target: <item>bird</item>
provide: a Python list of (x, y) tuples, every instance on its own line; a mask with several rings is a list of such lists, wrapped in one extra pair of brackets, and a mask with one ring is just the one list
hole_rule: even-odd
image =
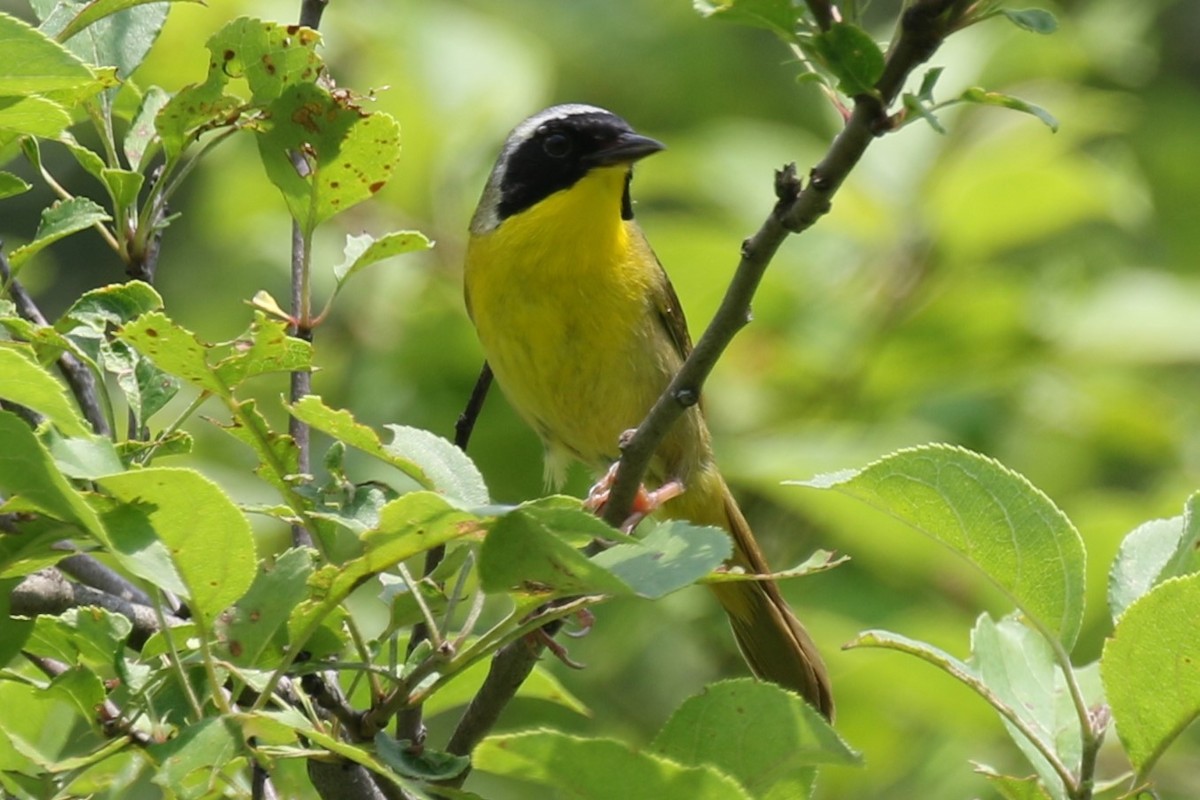
[[(681, 366), (692, 346), (681, 304), (668, 277), (634, 217), (630, 187), (635, 163), (664, 149), (662, 142), (636, 132), (625, 120), (608, 110), (587, 104), (563, 104), (542, 110), (519, 123), (505, 140), (470, 222), (464, 267), (464, 299), (488, 365), (507, 400), (544, 443), (547, 483), (560, 484), (571, 461), (579, 461), (600, 473), (618, 461), (621, 435), (639, 424)], [(795, 691), (832, 721), (834, 706), (827, 669), (815, 644), (771, 580), (710, 583), (710, 588), (725, 611), (742, 654), (756, 677)], [(714, 460), (711, 438), (699, 404), (686, 410), (658, 448), (648, 472), (649, 481), (680, 486), (683, 492), (663, 503), (660, 516), (724, 528), (734, 543), (729, 565), (761, 576), (771, 570)]]

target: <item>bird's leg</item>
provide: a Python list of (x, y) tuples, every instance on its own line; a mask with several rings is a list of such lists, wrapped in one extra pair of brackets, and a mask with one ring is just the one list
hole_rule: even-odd
[[(658, 510), (661, 506), (670, 500), (683, 494), (685, 487), (679, 480), (673, 479), (661, 485), (658, 489), (651, 491), (647, 490), (644, 485), (639, 486), (630, 510), (630, 514), (620, 527), (621, 532), (630, 533), (642, 519)], [(584, 504), (584, 508), (597, 514), (602, 511), (609, 498), (618, 467), (620, 462), (615, 462), (606, 473), (590, 490)]]

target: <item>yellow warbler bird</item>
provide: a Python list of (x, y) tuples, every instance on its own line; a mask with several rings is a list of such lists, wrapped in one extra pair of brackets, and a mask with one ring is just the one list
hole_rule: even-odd
[[(684, 317), (672, 285), (633, 217), (630, 189), (633, 163), (664, 148), (656, 140), (637, 134), (623, 119), (603, 109), (585, 105), (560, 105), (545, 110), (518, 124), (505, 142), (472, 220), (464, 273), (467, 306), (493, 373), (510, 402), (545, 442), (547, 478), (558, 481), (572, 458), (601, 471), (618, 459), (620, 434), (638, 425), (692, 349)], [(813, 642), (771, 581), (721, 583), (710, 587), (725, 610), (745, 660), (757, 676), (797, 691), (829, 718), (834, 707), (826, 669)], [(699, 407), (691, 407), (674, 426), (657, 452), (650, 471), (653, 481), (681, 483), (684, 493), (663, 506), (663, 515), (726, 529), (735, 544), (731, 564), (762, 575), (770, 570), (744, 518), (713, 461), (709, 433)]]

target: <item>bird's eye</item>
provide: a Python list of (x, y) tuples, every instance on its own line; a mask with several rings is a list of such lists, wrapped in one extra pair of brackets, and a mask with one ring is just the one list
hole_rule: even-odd
[(567, 136), (560, 134), (551, 134), (543, 140), (543, 148), (545, 153), (552, 158), (561, 158), (566, 156), (571, 150), (571, 141)]

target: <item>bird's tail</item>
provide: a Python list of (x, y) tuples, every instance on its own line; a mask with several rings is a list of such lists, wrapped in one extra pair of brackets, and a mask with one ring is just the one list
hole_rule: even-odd
[[(757, 677), (798, 692), (825, 716), (832, 721), (834, 705), (826, 667), (811, 637), (791, 610), (774, 582), (758, 580), (710, 584), (711, 589), (726, 612), (739, 647), (747, 663)], [(734, 542), (734, 553), (730, 563), (755, 574), (768, 574), (770, 570), (745, 519), (720, 475), (714, 470), (702, 475), (702, 482), (709, 486), (691, 486), (678, 501), (691, 513), (679, 514), (698, 524), (713, 524), (726, 529)]]

